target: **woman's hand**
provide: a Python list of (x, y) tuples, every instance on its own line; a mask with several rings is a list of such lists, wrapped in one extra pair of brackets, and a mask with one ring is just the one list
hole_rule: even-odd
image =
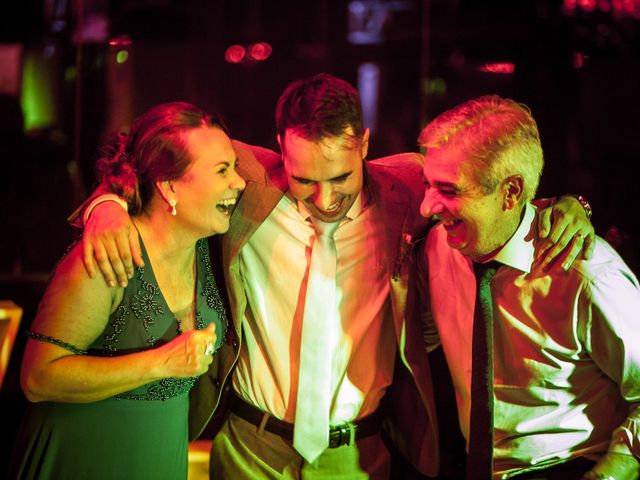
[(156, 349), (160, 360), (158, 367), (162, 369), (161, 377), (168, 377), (181, 378), (197, 376), (206, 372), (213, 359), (213, 351), (217, 337), (215, 331), (215, 324), (211, 324), (202, 330), (191, 330), (183, 333), (161, 347)]

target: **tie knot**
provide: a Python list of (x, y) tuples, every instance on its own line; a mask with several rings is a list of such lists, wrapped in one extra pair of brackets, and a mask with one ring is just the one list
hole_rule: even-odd
[(485, 282), (489, 282), (495, 274), (500, 267), (500, 262), (494, 260), (484, 263), (479, 263), (473, 262), (473, 267), (475, 276), (478, 282), (482, 281)]
[(332, 238), (335, 232), (338, 227), (340, 222), (324, 222), (313, 217), (311, 217), (311, 221), (313, 224), (317, 234), (317, 236), (321, 237), (325, 237)]

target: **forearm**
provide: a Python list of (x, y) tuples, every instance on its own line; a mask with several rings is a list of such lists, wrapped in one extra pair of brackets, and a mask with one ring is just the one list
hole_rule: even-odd
[(100, 184), (96, 190), (92, 193), (90, 197), (85, 200), (75, 211), (70, 214), (67, 220), (72, 226), (79, 228), (83, 228), (84, 226), (83, 216), (86, 209), (95, 199), (103, 195), (112, 193), (107, 188), (104, 184)]
[(582, 340), (590, 356), (603, 372), (618, 384), (620, 395), (628, 404), (628, 416), (619, 427), (613, 430), (608, 451), (592, 470), (598, 473), (611, 476), (617, 480), (638, 479), (640, 451), (640, 365), (640, 355), (637, 348), (637, 313), (640, 308), (640, 288), (634, 275), (624, 264), (614, 269), (598, 271), (598, 278), (585, 289), (589, 315)]
[(33, 402), (50, 401), (69, 403), (86, 403), (102, 400), (163, 378), (162, 363), (156, 350), (147, 351), (114, 357), (102, 357), (83, 355), (67, 355), (37, 366), (29, 367), (28, 362), (23, 369), (22, 382), (25, 393), (28, 399)]

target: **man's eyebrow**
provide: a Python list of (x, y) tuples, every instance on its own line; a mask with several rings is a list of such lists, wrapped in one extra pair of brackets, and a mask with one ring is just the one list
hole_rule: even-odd
[(316, 181), (309, 179), (306, 178), (293, 175), (291, 175), (291, 178), (299, 182), (303, 182), (307, 183), (307, 182), (311, 183)]
[[(344, 173), (335, 177), (325, 180), (331, 182), (341, 181), (346, 179), (354, 172), (350, 171), (345, 173)], [(297, 181), (301, 182), (314, 183), (319, 181), (317, 180), (295, 176), (296, 175), (291, 175), (291, 179), (292, 178)]]
[(449, 182), (436, 181), (432, 183), (431, 182), (431, 186), (436, 188), (443, 189), (449, 189), (457, 191), (461, 190), (459, 186), (453, 183)]
[(352, 173), (352, 171), (349, 171), (337, 176), (330, 179), (327, 181), (341, 181), (347, 179)]

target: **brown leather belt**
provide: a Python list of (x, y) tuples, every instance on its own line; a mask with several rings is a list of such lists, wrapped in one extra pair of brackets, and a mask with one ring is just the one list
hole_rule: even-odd
[[(290, 423), (280, 420), (262, 411), (251, 405), (234, 394), (232, 395), (230, 408), (231, 412), (250, 423), (258, 427), (263, 423), (265, 414), (269, 416), (264, 426), (264, 430), (277, 435), (288, 441), (293, 441), (293, 437), (294, 425)], [(335, 448), (345, 445), (349, 445), (351, 438), (351, 431), (353, 428), (353, 438), (357, 440), (379, 433), (382, 422), (382, 415), (379, 408), (375, 413), (354, 422), (348, 422), (342, 425), (330, 428), (329, 437), (329, 448)]]

